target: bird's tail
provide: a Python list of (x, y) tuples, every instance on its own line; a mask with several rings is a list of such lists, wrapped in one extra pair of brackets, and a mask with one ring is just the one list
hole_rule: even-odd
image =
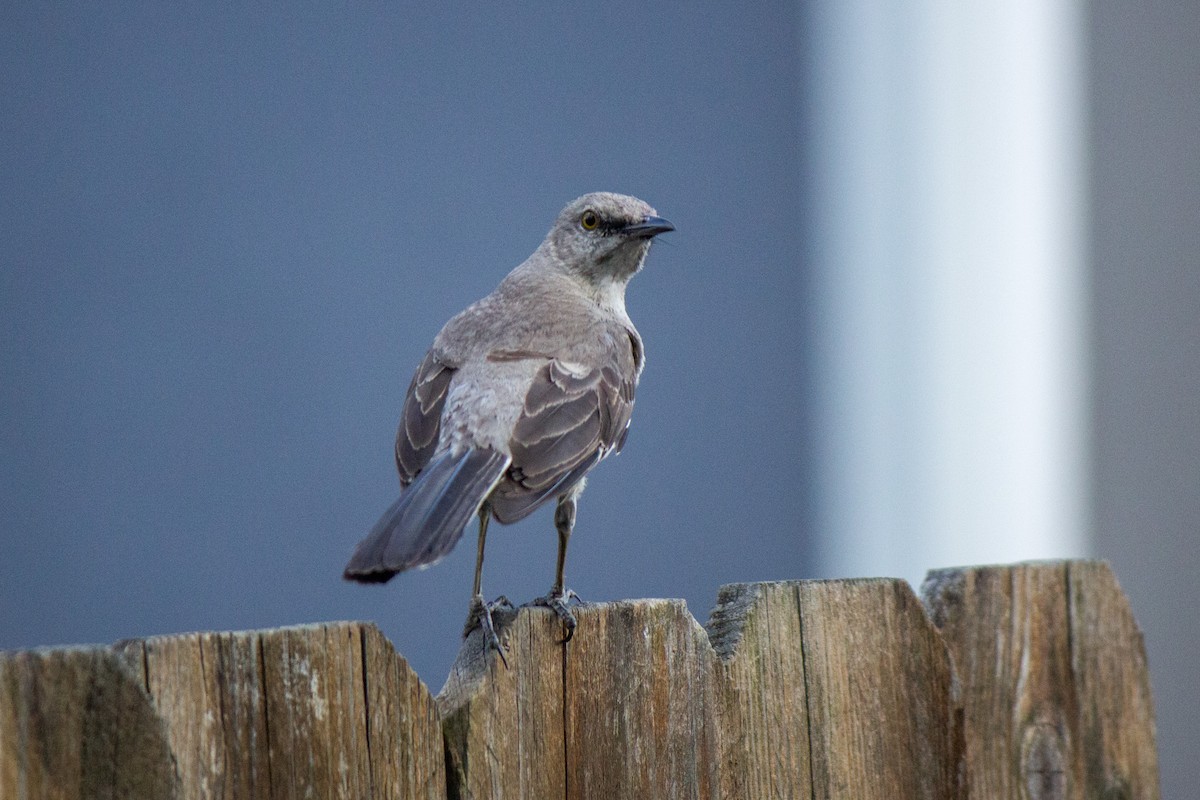
[(344, 572), (344, 578), (363, 582), (384, 582), (403, 570), (431, 565), (451, 551), (461, 537), (465, 527), (502, 477), (511, 461), (510, 457), (490, 449), (469, 449), (457, 455), (447, 452), (434, 459), (381, 517), (369, 534), (356, 548)]

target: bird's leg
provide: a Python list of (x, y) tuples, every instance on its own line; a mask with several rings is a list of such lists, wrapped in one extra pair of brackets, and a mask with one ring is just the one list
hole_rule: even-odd
[(570, 641), (578, 623), (568, 604), (570, 599), (579, 599), (576, 593), (564, 587), (564, 574), (567, 546), (575, 523), (577, 507), (575, 492), (559, 498), (554, 517), (559, 540), (555, 582), (548, 594), (534, 601), (536, 605), (545, 606), (554, 611), (566, 629), (565, 637), (563, 643)]
[(486, 502), (481, 504), (478, 512), (479, 518), (479, 529), (477, 543), (477, 554), (473, 586), (473, 596), (478, 598), (482, 601), (481, 583), (487, 527), (490, 519), (490, 506)]
[(505, 651), (495, 629), (492, 617), (492, 613), (495, 608), (502, 606), (511, 608), (511, 604), (506, 597), (501, 596), (492, 604), (486, 603), (482, 594), (481, 583), (486, 534), (491, 512), (490, 505), (486, 502), (481, 505), (479, 512), (479, 527), (476, 564), (471, 604), (463, 633), (464, 639), (477, 627), (482, 627), (486, 647), (495, 648), (506, 668), (507, 664)]

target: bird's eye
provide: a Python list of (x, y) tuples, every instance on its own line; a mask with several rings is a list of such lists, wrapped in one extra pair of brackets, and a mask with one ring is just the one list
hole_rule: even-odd
[(581, 225), (584, 229), (589, 231), (594, 230), (598, 227), (599, 223), (598, 215), (593, 210), (587, 210), (581, 215), (580, 222)]

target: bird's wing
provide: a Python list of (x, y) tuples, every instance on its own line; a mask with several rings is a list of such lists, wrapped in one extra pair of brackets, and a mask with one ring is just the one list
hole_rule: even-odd
[(408, 486), (420, 471), (426, 467), (436, 450), (439, 438), (442, 412), (451, 380), (456, 369), (436, 357), (434, 350), (429, 350), (413, 377), (405, 401), (395, 443), (395, 457), (402, 486)]
[(636, 355), (631, 345), (608, 348), (591, 366), (552, 357), (536, 373), (525, 396), (521, 413), (513, 429), (509, 443), (512, 460), (506, 479), (497, 486), (490, 499), (494, 513), (501, 522), (512, 522), (525, 516), (550, 497), (561, 495), (581, 480), (589, 469), (603, 457), (621, 448), (631, 416), (637, 379)]

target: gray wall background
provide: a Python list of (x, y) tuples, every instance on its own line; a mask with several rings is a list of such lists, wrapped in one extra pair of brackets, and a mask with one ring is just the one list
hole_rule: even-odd
[[(804, 247), (812, 209), (804, 76), (817, 69), (805, 44), (807, 7), (773, 2), (754, 7), (608, 5), (588, 13), (558, 4), (521, 12), (473, 6), (469, 14), (426, 8), (344, 14), (140, 7), (39, 9), (11, 3), (0, 10), (0, 513), (0, 648), (92, 641), (197, 629), (236, 629), (342, 618), (375, 619), (436, 692), (456, 649), (473, 567), (470, 541), (437, 567), (368, 589), (342, 583), (338, 574), (353, 545), (396, 493), (390, 448), (400, 399), (416, 363), (443, 320), (492, 286), (537, 245), (561, 205), (582, 192), (603, 188), (639, 194), (676, 223), (630, 288), (629, 309), (647, 341), (648, 361), (627, 451), (594, 473), (568, 563), (568, 582), (587, 599), (681, 595), (703, 621), (721, 582), (824, 576), (815, 553), (811, 343), (821, 313)], [(1091, 79), (1092, 505), (1095, 554), (1112, 559), (1147, 635), (1159, 714), (1165, 796), (1184, 796), (1200, 751), (1200, 625), (1195, 612), (1200, 481), (1200, 153), (1194, 133), (1200, 129), (1200, 10), (1180, 1), (1131, 8), (1100, 1), (1087, 7)], [(545, 592), (553, 575), (554, 537), (548, 511), (491, 535), (484, 590), (523, 601)]]
[(1090, 20), (1092, 91), (1091, 138), (1092, 196), (1092, 455), (1095, 552), (1111, 561), (1145, 634), (1155, 695), (1164, 797), (1194, 797), (1200, 752), (1200, 591), (1196, 588), (1200, 567), (1200, 126), (1200, 3), (1164, 2), (1130, 5), (1103, 0), (1092, 4)]

